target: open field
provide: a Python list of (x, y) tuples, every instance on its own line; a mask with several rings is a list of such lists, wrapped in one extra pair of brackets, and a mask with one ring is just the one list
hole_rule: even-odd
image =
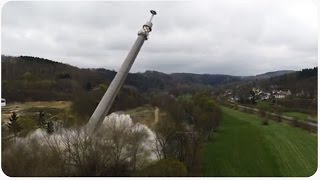
[[(129, 114), (133, 121), (134, 122), (139, 122), (139, 123), (147, 125), (148, 127), (152, 127), (152, 126), (155, 122), (155, 112), (156, 108), (148, 105), (144, 105), (146, 106), (143, 106), (125, 111), (125, 114)], [(166, 114), (166, 113), (160, 110), (158, 115), (159, 119), (163, 118)]]
[(260, 119), (254, 115), (244, 113), (227, 108), (223, 108), (223, 121), (217, 133), (211, 141), (207, 145), (204, 150), (203, 158), (204, 164), (204, 175), (207, 176), (310, 176), (314, 174), (317, 168), (317, 139), (316, 135), (300, 129), (283, 124), (279, 124), (273, 121), (269, 121), (269, 125), (263, 126)]
[(45, 112), (54, 114), (59, 112), (63, 110), (67, 110), (70, 109), (71, 103), (72, 102), (64, 101), (35, 101), (35, 102), (15, 103), (7, 104), (7, 106), (3, 107), (2, 108), (1, 116), (2, 120), (2, 122), (6, 122), (11, 114), (12, 111), (18, 112), (21, 115), (27, 115), (27, 114), (39, 112), (40, 110), (45, 111)]

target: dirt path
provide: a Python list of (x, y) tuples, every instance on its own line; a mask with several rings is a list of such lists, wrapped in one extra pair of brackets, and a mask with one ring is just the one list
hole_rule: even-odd
[(157, 106), (155, 109), (154, 115), (155, 113), (155, 119), (154, 123), (156, 124), (158, 122), (159, 118), (159, 109)]

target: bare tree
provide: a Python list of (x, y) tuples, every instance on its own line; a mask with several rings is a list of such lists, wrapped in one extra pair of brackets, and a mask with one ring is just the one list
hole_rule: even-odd
[(172, 140), (176, 133), (177, 132), (176, 125), (172, 119), (167, 114), (167, 117), (163, 119), (162, 119), (157, 123), (155, 127), (156, 143), (156, 147), (155, 151), (157, 152), (159, 159), (164, 159), (168, 157), (170, 152), (169, 151), (169, 142)]
[(144, 154), (145, 150), (144, 145), (143, 147), (143, 142), (145, 142), (148, 136), (147, 132), (143, 129), (138, 127), (136, 128), (135, 128), (129, 133), (128, 150), (129, 155), (131, 158), (132, 165), (133, 167), (133, 171), (136, 171), (137, 167), (137, 163), (138, 159), (139, 156)]

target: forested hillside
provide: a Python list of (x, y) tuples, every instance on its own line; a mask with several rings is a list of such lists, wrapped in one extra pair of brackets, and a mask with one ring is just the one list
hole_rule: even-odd
[(319, 68), (316, 67), (308, 69), (303, 69), (294, 73), (287, 74), (270, 78), (265, 80), (259, 81), (256, 84), (260, 86), (265, 89), (269, 89), (275, 86), (279, 89), (289, 89), (294, 93), (298, 93), (302, 91), (304, 91), (306, 96), (311, 96), (308, 98), (312, 98), (316, 95), (317, 89), (317, 81), (318, 69)]
[[(114, 110), (126, 108), (132, 108), (142, 104), (151, 94), (166, 93), (172, 94), (176, 96), (189, 93), (192, 94), (200, 90), (206, 89), (211, 91), (218, 95), (224, 94), (227, 89), (232, 90), (232, 96), (246, 100), (250, 95), (252, 88), (259, 88), (266, 92), (270, 92), (273, 90), (290, 90), (292, 94), (291, 99), (286, 98), (279, 100), (279, 104), (295, 108), (308, 107), (311, 103), (312, 109), (316, 108), (316, 104), (317, 86), (317, 67), (310, 69), (304, 69), (300, 71), (281, 71), (271, 72), (259, 75), (243, 77), (237, 76), (203, 74), (179, 73), (167, 74), (155, 71), (147, 71), (143, 73), (129, 73), (124, 85), (114, 104)], [(18, 57), (6, 56), (2, 55), (2, 97), (6, 98), (7, 102), (43, 101), (52, 100), (70, 100), (80, 105), (90, 103), (95, 107), (115, 75), (115, 71), (100, 68), (98, 69), (83, 69), (66, 64), (36, 57), (22, 56)], [(90, 108), (82, 108), (78, 111), (91, 113), (94, 110)]]
[(244, 80), (240, 82), (237, 82), (226, 85), (217, 93), (226, 100), (255, 107), (266, 106), (269, 110), (273, 109), (290, 112), (299, 112), (316, 115), (317, 113), (317, 103), (318, 99), (317, 95), (318, 91), (318, 67), (303, 69), (299, 71), (293, 72), (279, 76), (272, 77), (267, 79), (262, 79)]
[[(36, 57), (23, 56), (17, 57), (6, 56), (2, 55), (2, 96), (6, 98), (9, 102), (14, 101), (45, 100), (70, 100), (74, 94), (85, 91), (91, 91), (96, 89), (103, 85), (108, 86), (117, 72), (104, 69), (81, 69), (70, 65)], [(130, 73), (125, 82), (125, 87), (138, 92), (143, 93), (159, 91), (163, 91), (175, 93), (185, 90), (190, 92), (193, 89), (219, 85), (240, 80), (240, 78), (235, 76), (221, 75), (211, 75), (207, 74), (203, 75), (196, 74), (182, 73), (169, 74), (153, 71), (147, 71), (143, 73)]]

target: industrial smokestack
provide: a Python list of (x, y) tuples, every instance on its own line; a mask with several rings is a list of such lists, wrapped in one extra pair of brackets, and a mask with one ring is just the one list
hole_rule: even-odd
[(138, 33), (138, 37), (135, 42), (117, 73), (106, 92), (99, 103), (91, 117), (87, 125), (88, 128), (90, 132), (94, 132), (102, 123), (109, 111), (114, 101), (114, 100), (123, 84), (135, 60), (145, 40), (147, 40), (150, 32), (152, 31), (152, 22), (153, 16), (157, 14), (155, 10), (151, 10), (151, 15), (152, 13), (150, 20), (145, 23), (142, 28)]

